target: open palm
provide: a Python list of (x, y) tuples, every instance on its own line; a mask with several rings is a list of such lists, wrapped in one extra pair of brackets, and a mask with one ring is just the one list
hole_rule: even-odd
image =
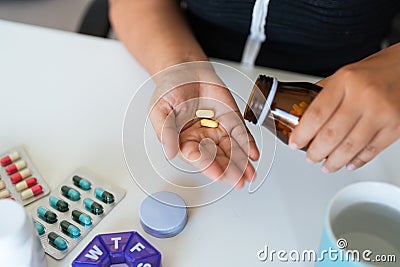
[[(239, 110), (231, 94), (214, 72), (209, 70), (184, 70), (175, 71), (158, 80), (158, 87), (154, 94), (150, 111), (150, 118), (159, 139), (163, 145), (167, 159), (172, 159), (179, 153), (182, 158), (211, 179), (221, 179), (239, 188), (243, 187), (245, 181), (251, 181), (255, 175), (255, 170), (249, 160), (258, 160), (259, 154), (253, 138), (245, 126)], [(213, 119), (219, 122), (219, 126), (215, 128), (202, 127), (198, 118), (194, 117), (197, 109), (210, 109), (214, 111), (215, 115)]]

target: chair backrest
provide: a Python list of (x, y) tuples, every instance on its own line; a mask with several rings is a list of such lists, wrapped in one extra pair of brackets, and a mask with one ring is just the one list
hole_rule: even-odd
[(108, 16), (109, 7), (108, 0), (94, 0), (92, 4), (88, 8), (83, 18), (78, 32), (84, 34), (107, 38), (110, 30), (110, 22)]

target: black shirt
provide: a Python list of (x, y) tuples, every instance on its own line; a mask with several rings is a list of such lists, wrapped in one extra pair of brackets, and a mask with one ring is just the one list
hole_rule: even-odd
[[(266, 25), (266, 33), (267, 39), (263, 44), (256, 61), (257, 65), (266, 66), (315, 75), (326, 76), (331, 74), (340, 67), (346, 64), (357, 61), (380, 50), (382, 41), (388, 35), (393, 17), (400, 12), (400, 0), (270, 0)], [(255, 0), (186, 0), (186, 11), (188, 20), (196, 37), (208, 56), (240, 61), (246, 39), (249, 34)]]

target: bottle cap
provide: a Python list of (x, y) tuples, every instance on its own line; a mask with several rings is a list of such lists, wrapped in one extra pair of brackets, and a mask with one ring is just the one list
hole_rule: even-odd
[(142, 202), (139, 213), (142, 226), (145, 232), (155, 237), (162, 238), (166, 238), (174, 236), (180, 233), (185, 227), (187, 220), (187, 209), (184, 201), (178, 194), (163, 191), (155, 193), (149, 196)]

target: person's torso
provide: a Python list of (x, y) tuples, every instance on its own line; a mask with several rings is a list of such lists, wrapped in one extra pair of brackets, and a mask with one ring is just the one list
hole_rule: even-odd
[[(268, 38), (275, 41), (288, 41), (308, 44), (311, 42), (326, 41), (345, 42), (343, 41), (355, 42), (363, 39), (367, 36), (377, 36), (382, 37), (382, 34), (386, 33), (392, 17), (400, 10), (400, 0), (271, 0), (269, 6), (267, 22), (267, 30)], [(253, 7), (256, 0), (186, 0), (188, 9), (194, 14), (208, 21), (220, 26), (243, 33), (248, 33), (251, 22)]]
[[(382, 41), (389, 31), (392, 18), (400, 11), (400, 0), (394, 0), (270, 0), (266, 25), (266, 43), (279, 44), (284, 47), (304, 49), (314, 49), (318, 52), (323, 51), (334, 53), (344, 50), (359, 50), (360, 55), (353, 58), (358, 58), (378, 49)], [(221, 29), (246, 37), (249, 33), (255, 0), (186, 0), (187, 9), (189, 13)], [(347, 55), (342, 62), (352, 61)], [(294, 50), (288, 53), (295, 55)], [(211, 27), (208, 31), (214, 31)], [(276, 47), (272, 50), (280, 50)]]

